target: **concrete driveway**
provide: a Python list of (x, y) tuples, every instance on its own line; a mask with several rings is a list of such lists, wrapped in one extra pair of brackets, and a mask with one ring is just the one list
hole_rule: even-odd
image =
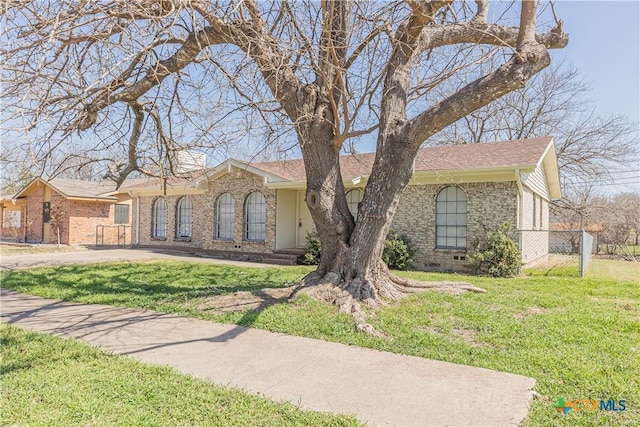
[(176, 252), (163, 251), (148, 249), (88, 249), (68, 252), (37, 253), (31, 254), (11, 255), (5, 256), (0, 254), (0, 269), (11, 270), (16, 269), (51, 266), (124, 261), (163, 259), (204, 263), (233, 265), (249, 267), (265, 268), (274, 267), (271, 264), (225, 260), (204, 257), (176, 251)]

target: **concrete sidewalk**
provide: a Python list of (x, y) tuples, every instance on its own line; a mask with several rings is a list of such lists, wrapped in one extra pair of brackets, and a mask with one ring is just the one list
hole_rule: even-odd
[(354, 414), (360, 419), (372, 425), (435, 426), (515, 426), (526, 416), (535, 381), (527, 377), (472, 367), (389, 353), (237, 326), (220, 324), (148, 311), (61, 302), (0, 290), (2, 321), (28, 329), (66, 337), (74, 337), (112, 352), (128, 355), (145, 362), (171, 366), (182, 372), (211, 380), (220, 384), (239, 387), (277, 401), (288, 401), (312, 410)]

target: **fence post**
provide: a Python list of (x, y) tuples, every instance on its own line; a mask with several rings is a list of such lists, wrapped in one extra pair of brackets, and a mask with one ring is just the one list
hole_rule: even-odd
[(584, 277), (585, 273), (584, 258), (584, 237), (585, 232), (584, 229), (580, 229), (579, 250), (579, 273), (581, 278)]
[(588, 233), (582, 228), (580, 236), (580, 277), (585, 277), (587, 268), (592, 254), (593, 236)]

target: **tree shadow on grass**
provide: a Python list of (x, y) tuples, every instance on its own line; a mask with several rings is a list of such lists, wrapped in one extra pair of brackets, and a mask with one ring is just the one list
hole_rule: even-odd
[(134, 354), (158, 348), (200, 341), (221, 342), (232, 340), (254, 324), (262, 312), (273, 305), (286, 302), (291, 292), (290, 283), (283, 280), (282, 270), (274, 269), (246, 269), (238, 267), (192, 268), (188, 265), (121, 264), (117, 266), (83, 265), (35, 270), (24, 270), (5, 273), (1, 287), (27, 293), (38, 294), (70, 302), (91, 303), (78, 305), (87, 307), (86, 313), (68, 313), (58, 309), (67, 308), (73, 304), (57, 301), (9, 316), (8, 323), (29, 323), (33, 318), (51, 316), (56, 318), (56, 324), (46, 328), (45, 332), (91, 341), (110, 334), (116, 335), (124, 328), (133, 324), (156, 320), (172, 315), (147, 311), (128, 311), (111, 307), (101, 307), (89, 304), (99, 304), (140, 309), (155, 309), (170, 313), (172, 304), (176, 312), (188, 312), (205, 313), (209, 310), (226, 312), (233, 311), (244, 312), (236, 325), (223, 332), (210, 337), (153, 344), (131, 351), (114, 351), (124, 354)]
[(39, 270), (7, 272), (3, 278), (2, 287), (28, 293), (38, 294), (69, 301), (115, 304), (127, 303), (126, 306), (134, 307), (149, 308), (156, 304), (181, 302), (221, 295), (226, 295), (238, 292), (259, 292), (265, 288), (279, 288), (291, 286), (290, 275), (283, 275), (282, 271), (275, 269), (256, 269), (222, 266), (205, 268), (181, 264), (164, 266), (164, 262), (153, 264), (122, 264), (106, 266), (96, 265), (91, 266), (85, 265)]

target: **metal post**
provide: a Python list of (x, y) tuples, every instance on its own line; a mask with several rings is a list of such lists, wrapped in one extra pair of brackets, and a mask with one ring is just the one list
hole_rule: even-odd
[(579, 273), (581, 278), (584, 277), (585, 273), (584, 258), (584, 243), (585, 233), (584, 229), (580, 230), (579, 252)]

